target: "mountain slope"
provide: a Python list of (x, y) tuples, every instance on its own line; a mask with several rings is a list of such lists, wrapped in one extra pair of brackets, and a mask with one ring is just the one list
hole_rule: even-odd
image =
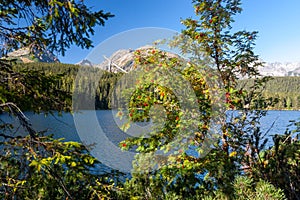
[(6, 57), (4, 58), (9, 59), (17, 59), (17, 61), (23, 63), (42, 62), (50, 63), (55, 62), (59, 62), (58, 58), (51, 52), (49, 51), (43, 51), (36, 50), (30, 51), (30, 48), (28, 47), (24, 47), (15, 51), (8, 53)]
[(260, 71), (262, 75), (269, 76), (300, 76), (300, 63), (298, 62), (287, 62), (283, 63), (279, 62), (275, 62), (271, 63), (265, 63), (264, 67), (260, 67), (259, 70)]

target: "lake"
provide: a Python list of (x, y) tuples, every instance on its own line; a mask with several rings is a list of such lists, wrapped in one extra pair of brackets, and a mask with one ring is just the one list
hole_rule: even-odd
[[(116, 124), (120, 124), (119, 118), (114, 117), (116, 114), (109, 110), (99, 110), (97, 111), (83, 111), (74, 115), (70, 113), (64, 113), (60, 116), (56, 113), (53, 115), (35, 114), (31, 112), (26, 112), (25, 115), (27, 116), (35, 130), (40, 131), (47, 131), (47, 134), (54, 134), (54, 138), (65, 138), (66, 141), (77, 141), (82, 142), (85, 144), (92, 144), (92, 154), (99, 159), (103, 163), (108, 166), (126, 172), (130, 172), (132, 165), (131, 163), (134, 156), (134, 152), (127, 152), (121, 151), (117, 144), (128, 137), (132, 137), (133, 133), (129, 135), (120, 130), (119, 126)], [(284, 133), (291, 120), (298, 120), (300, 117), (300, 111), (268, 111), (266, 116), (261, 119), (261, 130), (264, 132), (269, 130), (268, 135), (271, 136), (275, 134), (280, 134)], [(18, 121), (6, 114), (0, 115), (0, 119), (6, 122), (13, 123), (18, 130), (18, 134), (26, 134), (22, 128), (18, 127)], [(148, 125), (134, 129), (139, 131), (147, 128)]]

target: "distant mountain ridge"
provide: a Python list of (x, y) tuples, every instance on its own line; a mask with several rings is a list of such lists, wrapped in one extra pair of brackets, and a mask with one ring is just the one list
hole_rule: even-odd
[(259, 67), (259, 70), (262, 75), (269, 76), (300, 76), (300, 62), (274, 62), (272, 63), (265, 63), (264, 67)]
[[(104, 70), (115, 72), (119, 71), (121, 71), (111, 65), (116, 65), (126, 71), (130, 71), (132, 69), (133, 65), (134, 54), (134, 50), (130, 49), (121, 49), (116, 51), (109, 57), (105, 57), (105, 59), (102, 63), (96, 64), (94, 64), (90, 61), (86, 59), (83, 60), (75, 64), (78, 64), (76, 65), (91, 66), (98, 67)], [(268, 63), (265, 63), (263, 67), (258, 68), (260, 73), (265, 76), (300, 76), (300, 62), (272, 62)], [(138, 48), (139, 49), (149, 49), (154, 48), (151, 46), (145, 46)], [(175, 55), (169, 54), (173, 57)]]
[[(113, 72), (125, 71), (129, 71), (133, 68), (134, 56), (134, 50), (130, 49), (121, 49), (116, 51), (111, 55), (109, 57), (105, 57), (105, 60), (101, 63), (96, 63), (98, 64), (93, 63), (87, 59), (85, 59), (75, 64), (77, 65), (88, 66), (92, 66), (101, 68), (101, 69)], [(50, 51), (46, 51), (42, 52), (38, 51), (31, 52), (29, 47), (24, 47), (12, 52), (7, 54), (6, 59), (17, 59), (18, 62), (26, 63), (37, 62), (56, 63), (60, 62), (58, 58)], [(265, 76), (300, 76), (300, 62), (268, 62), (270, 63), (265, 63), (263, 67), (258, 68), (261, 74)], [(153, 49), (155, 47), (147, 45), (136, 49), (136, 50), (140, 49), (141, 50)], [(169, 53), (169, 56), (175, 56), (175, 54)]]

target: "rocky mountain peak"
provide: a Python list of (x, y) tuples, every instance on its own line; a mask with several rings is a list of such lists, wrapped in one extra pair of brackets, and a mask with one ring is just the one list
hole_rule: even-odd
[(87, 59), (83, 59), (83, 60), (75, 64), (76, 65), (86, 66), (90, 66), (91, 67), (95, 65), (90, 61)]
[[(91, 63), (89, 60), (85, 59), (76, 64), (86, 66), (92, 66), (101, 68), (101, 69), (113, 72), (127, 72), (133, 69), (134, 59), (134, 52), (138, 50), (142, 52), (142, 54), (147, 54), (147, 51), (155, 49), (155, 47), (150, 45), (145, 45), (134, 50), (132, 49), (121, 49), (114, 52), (111, 56), (107, 57), (105, 55), (103, 56), (105, 60), (101, 63), (97, 64), (88, 65), (85, 63)], [(167, 57), (178, 57), (174, 53), (166, 52)]]
[(263, 67), (259, 67), (259, 70), (262, 75), (269, 76), (300, 76), (300, 62), (283, 62), (285, 63), (279, 62), (274, 62), (270, 63), (265, 63)]
[(34, 50), (31, 51), (29, 47), (24, 47), (12, 52), (11, 52), (7, 54), (6, 58), (11, 59), (16, 59), (21, 62), (25, 63), (36, 62), (49, 62), (47, 63), (54, 62), (59, 62), (58, 58), (50, 51), (48, 50), (44, 51), (36, 50), (38, 49)]

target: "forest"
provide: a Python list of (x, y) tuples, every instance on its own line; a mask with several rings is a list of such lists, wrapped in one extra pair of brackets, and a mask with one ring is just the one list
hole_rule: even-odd
[[(122, 75), (119, 73), (110, 73), (96, 68), (88, 67), (84, 67), (76, 65), (69, 64), (53, 63), (47, 63), (36, 62), (32, 63), (15, 64), (14, 69), (19, 72), (32, 71), (36, 71), (45, 75), (51, 75), (58, 76), (56, 81), (52, 84), (55, 86), (55, 89), (68, 93), (71, 95), (74, 93), (75, 87), (75, 80), (78, 73), (79, 68), (81, 68), (82, 73), (86, 75), (80, 77), (77, 81), (80, 83), (77, 89), (80, 94), (84, 96), (88, 96), (95, 92), (95, 109), (111, 109), (110, 103), (111, 93), (118, 79)], [(99, 78), (97, 83), (98, 87), (96, 89), (94, 84), (92, 85), (90, 81), (91, 77), (87, 77), (91, 74), (96, 71), (103, 72)], [(71, 99), (65, 99), (66, 103), (71, 108)], [(22, 106), (26, 111), (26, 106)]]
[[(287, 77), (273, 77), (267, 82), (262, 91), (263, 97), (267, 99), (273, 98), (272, 99), (277, 102), (273, 105), (268, 107), (268, 109), (281, 110), (300, 110), (300, 77), (285, 76)], [(41, 72), (47, 75), (60, 75), (59, 79), (54, 83), (57, 90), (61, 90), (65, 92), (73, 94), (75, 86), (75, 80), (79, 69), (88, 71), (84, 74), (88, 75), (95, 70), (101, 70), (89, 67), (70, 64), (54, 63), (48, 63), (35, 62), (31, 63), (16, 64), (14, 67), (16, 71), (28, 70)], [(88, 93), (95, 92), (95, 109), (111, 109), (111, 104), (112, 92), (117, 82), (122, 75), (122, 73), (111, 73), (103, 70), (103, 74), (99, 79), (98, 87), (94, 89), (95, 85), (87, 85), (92, 83), (86, 81), (92, 77), (80, 77), (79, 81), (80, 83), (78, 90), (84, 96)], [(253, 84), (254, 80), (248, 79), (250, 80), (239, 80), (238, 87), (242, 87), (246, 89), (250, 89), (249, 86)], [(70, 107), (71, 101), (68, 101)], [(90, 88), (87, 91), (86, 88)]]
[[(271, 106), (267, 109), (282, 110), (299, 110), (300, 108), (300, 94), (299, 96), (300, 87), (299, 85), (300, 77), (284, 76), (286, 77), (271, 77), (271, 79), (267, 81), (267, 82), (262, 91), (263, 96), (267, 99), (271, 98), (273, 99), (278, 103), (276, 103), (272, 106)], [(250, 85), (255, 81), (253, 80), (240, 80), (240, 87), (244, 87), (248, 89), (247, 84)]]

